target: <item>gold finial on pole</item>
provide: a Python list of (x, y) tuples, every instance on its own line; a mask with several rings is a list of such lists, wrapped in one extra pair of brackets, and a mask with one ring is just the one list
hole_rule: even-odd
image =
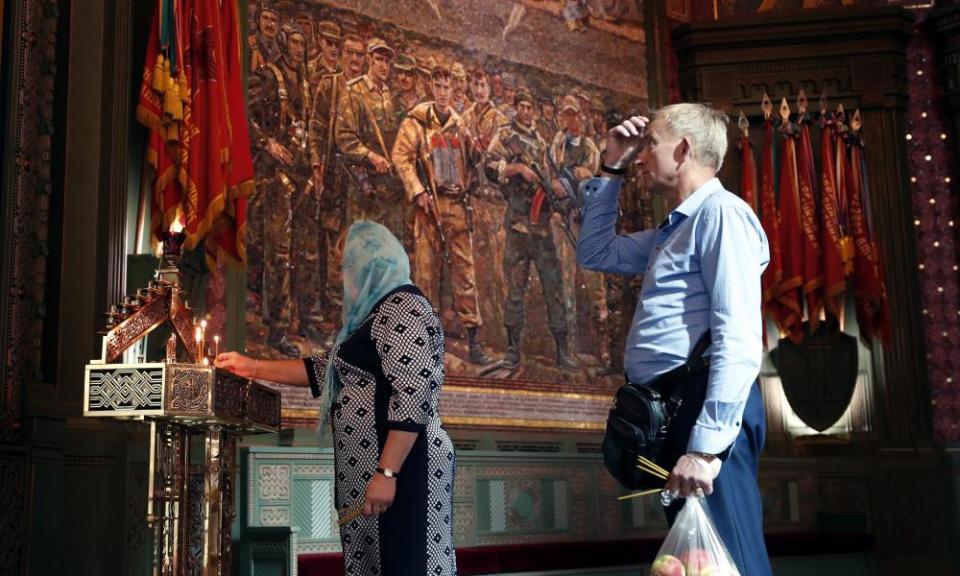
[(790, 108), (786, 98), (784, 96), (781, 101), (780, 110), (780, 116), (784, 123), (788, 123), (790, 114)]
[(769, 120), (772, 115), (772, 103), (768, 95), (764, 93), (762, 101), (762, 108), (765, 120)]
[(749, 122), (743, 110), (739, 111), (738, 126), (742, 133), (743, 137), (749, 137)]
[(859, 109), (856, 109), (854, 113), (850, 122), (850, 128), (855, 132), (859, 132), (862, 127), (862, 121)]

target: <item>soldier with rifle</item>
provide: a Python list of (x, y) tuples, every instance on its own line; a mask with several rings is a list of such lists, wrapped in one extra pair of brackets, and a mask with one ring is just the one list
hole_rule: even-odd
[[(346, 78), (338, 60), (342, 39), (340, 26), (332, 21), (321, 21), (317, 27), (323, 48), (313, 68), (315, 89), (309, 123), (310, 157), (314, 195), (308, 207), (313, 208), (297, 215), (299, 220), (311, 222), (311, 228), (298, 233), (299, 241), (309, 243), (316, 256), (300, 266), (311, 265), (310, 286), (297, 283), (301, 314), (301, 332), (315, 341), (321, 336), (316, 329), (316, 322), (328, 317), (338, 317), (342, 301), (342, 282), (340, 271), (338, 247), (346, 233), (347, 224), (345, 195), (341, 191), (341, 176), (339, 168), (335, 163), (336, 154), (335, 130), (340, 100), (346, 89)], [(307, 303), (311, 293), (315, 293), (318, 297)]]
[(396, 135), (397, 121), (393, 98), (387, 85), (395, 51), (381, 38), (371, 38), (367, 44), (367, 73), (349, 82), (339, 104), (335, 132), (335, 140), (345, 162), (343, 170), (349, 184), (347, 195), (347, 220), (370, 219), (385, 225), (408, 249), (411, 240), (405, 232), (402, 209), (403, 192), (389, 158), (391, 149)]
[[(559, 368), (578, 369), (578, 363), (568, 349), (566, 315), (563, 297), (563, 282), (560, 264), (550, 225), (551, 215), (567, 197), (567, 193), (549, 171), (547, 145), (536, 129), (534, 122), (534, 98), (528, 91), (519, 91), (514, 98), (516, 117), (510, 124), (500, 127), (489, 147), (486, 168), (489, 179), (499, 183), (508, 206), (505, 216), (506, 239), (503, 265), (508, 284), (508, 294), (504, 309), (504, 321), (507, 333), (508, 350), (504, 362), (511, 367), (521, 363), (520, 345), (525, 319), (525, 298), (531, 263), (536, 266), (544, 293), (549, 327), (556, 342), (556, 361)], [(542, 209), (543, 201), (549, 201), (548, 209)]]
[(268, 329), (267, 344), (292, 357), (300, 354), (299, 350), (289, 339), (292, 319), (296, 318), (296, 302), (292, 297), (291, 288), (293, 263), (300, 259), (292, 253), (293, 216), (295, 205), (308, 190), (307, 156), (309, 149), (307, 121), (311, 107), (305, 63), (306, 35), (298, 27), (286, 26), (279, 35), (283, 55), (277, 63), (267, 63), (252, 75), (250, 81), (250, 131), (254, 145), (255, 161), (263, 169), (264, 177), (258, 182), (257, 192), (250, 202), (248, 243), (251, 247), (251, 268), (249, 275), (252, 290), (260, 292), (262, 305), (261, 316)]
[(452, 94), (450, 69), (437, 65), (431, 73), (432, 90), (435, 100), (415, 106), (401, 124), (392, 154), (392, 160), (406, 193), (406, 199), (417, 207), (414, 225), (414, 280), (427, 297), (438, 305), (440, 301), (440, 281), (445, 269), (449, 269), (455, 311), (466, 331), (470, 362), (481, 366), (493, 362), (485, 353), (479, 339), (478, 331), (482, 324), (475, 271), (472, 235), (472, 201), (469, 196), (470, 182), (469, 158), (471, 154), (471, 136), (461, 117), (451, 106)]

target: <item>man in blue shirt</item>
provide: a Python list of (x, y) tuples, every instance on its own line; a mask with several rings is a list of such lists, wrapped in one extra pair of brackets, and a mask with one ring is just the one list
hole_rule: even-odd
[[(674, 390), (684, 400), (670, 427), (660, 463), (671, 471), (666, 488), (684, 498), (700, 489), (705, 493), (718, 531), (743, 576), (766, 575), (772, 573), (763, 538), (761, 501), (757, 481), (757, 465), (765, 434), (764, 409), (757, 378), (762, 357), (761, 275), (769, 260), (768, 241), (751, 207), (724, 188), (716, 177), (727, 149), (727, 118), (723, 113), (699, 104), (675, 104), (658, 111), (652, 122), (645, 117), (632, 117), (610, 131), (601, 176), (584, 184), (585, 212), (577, 250), (578, 262), (586, 268), (611, 273), (643, 275), (641, 294), (627, 340), (624, 367), (629, 380), (665, 391)], [(658, 229), (617, 236), (616, 231), (618, 197), (626, 165), (635, 161), (649, 191), (665, 198), (671, 213)], [(685, 363), (699, 340), (709, 331), (708, 360), (690, 363), (701, 368), (679, 375), (675, 369)], [(683, 502), (677, 502), (666, 510), (671, 523)]]

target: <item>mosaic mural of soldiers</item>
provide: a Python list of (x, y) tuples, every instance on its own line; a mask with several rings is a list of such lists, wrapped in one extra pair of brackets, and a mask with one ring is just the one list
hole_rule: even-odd
[(536, 122), (538, 134), (547, 142), (552, 142), (556, 135), (560, 129), (560, 125), (557, 119), (556, 108), (556, 104), (552, 96), (542, 96), (540, 99), (540, 114)]
[(480, 344), (478, 332), (482, 324), (476, 279), (472, 235), (472, 199), (468, 196), (470, 187), (470, 134), (461, 117), (452, 107), (453, 90), (451, 72), (439, 65), (431, 74), (435, 101), (420, 104), (411, 111), (401, 125), (393, 151), (392, 158), (405, 190), (407, 200), (417, 206), (414, 228), (415, 245), (414, 266), (415, 281), (432, 302), (439, 303), (441, 278), (445, 261), (449, 264), (454, 309), (466, 331), (469, 350), (468, 360), (473, 364), (486, 365), (492, 362)]
[(340, 103), (335, 133), (337, 145), (345, 161), (344, 173), (348, 182), (347, 203), (347, 218), (350, 222), (360, 219), (374, 220), (384, 225), (409, 248), (410, 239), (404, 226), (403, 210), (397, 209), (403, 202), (402, 187), (396, 178), (389, 158), (397, 130), (397, 119), (393, 98), (388, 86), (390, 71), (395, 52), (382, 38), (371, 38), (367, 45), (367, 73), (347, 83), (347, 89)]
[(260, 260), (255, 272), (253, 290), (260, 289), (263, 321), (269, 329), (267, 343), (287, 355), (297, 355), (300, 351), (287, 339), (296, 305), (291, 298), (292, 264), (297, 260), (292, 253), (293, 212), (297, 203), (301, 202), (310, 174), (304, 169), (309, 166), (307, 121), (310, 108), (310, 97), (305, 65), (306, 35), (297, 28), (286, 26), (278, 36), (282, 49), (281, 56), (276, 63), (268, 62), (250, 77), (250, 126), (257, 153), (255, 160), (265, 178), (258, 183), (257, 192), (250, 206), (249, 222), (250, 246), (263, 248), (251, 256), (251, 260)]
[[(313, 340), (321, 339), (317, 324), (325, 320), (324, 313), (339, 309), (342, 301), (342, 282), (340, 272), (338, 245), (346, 230), (346, 204), (341, 186), (342, 176), (339, 172), (336, 155), (335, 129), (340, 99), (346, 91), (346, 79), (339, 61), (342, 38), (340, 25), (332, 21), (320, 21), (317, 26), (321, 47), (320, 55), (312, 64), (313, 99), (309, 122), (310, 134), (310, 161), (313, 195), (295, 216), (294, 242), (303, 244), (300, 252), (306, 255), (305, 261), (299, 264), (303, 272), (299, 277), (310, 286), (308, 290), (301, 290), (305, 285), (296, 282), (300, 317), (300, 332)], [(318, 296), (311, 302), (305, 300), (313, 294)], [(303, 229), (297, 229), (296, 223), (303, 223)]]
[[(507, 202), (505, 217), (506, 240), (503, 263), (504, 273), (508, 280), (507, 297), (504, 308), (504, 322), (507, 333), (507, 352), (503, 362), (509, 366), (517, 366), (521, 359), (520, 345), (525, 319), (525, 298), (532, 264), (536, 267), (541, 283), (548, 316), (547, 321), (556, 343), (556, 362), (559, 367), (574, 369), (579, 366), (568, 350), (565, 306), (563, 300), (563, 283), (560, 265), (550, 225), (551, 211), (549, 203), (542, 203), (544, 191), (540, 174), (547, 176), (547, 145), (537, 132), (534, 122), (535, 101), (529, 92), (521, 91), (513, 98), (517, 116), (510, 124), (500, 127), (489, 147), (487, 169), (488, 177), (500, 183), (501, 190)], [(565, 193), (554, 177), (552, 192), (561, 199)]]
[(452, 101), (452, 106), (457, 113), (462, 115), (463, 113), (470, 104), (467, 93), (468, 81), (466, 70), (460, 62), (455, 62), (450, 68), (452, 87), (453, 92)]
[(249, 63), (251, 72), (255, 72), (265, 66), (268, 62), (272, 63), (278, 61), (280, 54), (280, 48), (277, 39), (280, 29), (280, 21), (278, 13), (274, 10), (260, 3), (257, 8), (255, 15), (255, 20), (257, 28), (257, 32), (248, 36), (248, 47), (250, 51)]

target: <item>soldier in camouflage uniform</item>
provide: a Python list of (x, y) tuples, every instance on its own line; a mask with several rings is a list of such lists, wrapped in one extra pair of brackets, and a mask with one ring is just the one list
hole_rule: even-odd
[(300, 320), (300, 332), (315, 341), (321, 338), (316, 324), (325, 319), (338, 319), (342, 301), (342, 279), (340, 273), (340, 256), (338, 248), (347, 228), (345, 199), (341, 189), (341, 179), (336, 161), (335, 129), (339, 102), (346, 89), (346, 81), (339, 60), (341, 33), (339, 25), (331, 21), (321, 21), (317, 26), (322, 45), (320, 57), (314, 62), (313, 73), (314, 90), (309, 121), (311, 179), (313, 195), (306, 200), (295, 214), (295, 223), (301, 223), (302, 227), (295, 226), (294, 243), (299, 246), (298, 252), (304, 255), (304, 261), (297, 266), (300, 271), (295, 282)]
[(480, 161), (481, 167), (477, 174), (477, 184), (484, 184), (487, 179), (482, 161), (498, 128), (510, 122), (490, 100), (491, 89), (487, 73), (481, 68), (477, 68), (470, 73), (470, 83), (471, 91), (474, 97), (474, 103), (463, 113), (463, 121), (472, 135), (475, 156), (474, 163)]
[(544, 96), (540, 98), (540, 115), (537, 120), (537, 130), (541, 137), (547, 142), (552, 142), (556, 136), (560, 129), (556, 114), (556, 104), (553, 98), (549, 96)]
[(250, 52), (249, 64), (251, 72), (255, 72), (265, 66), (268, 62), (273, 63), (279, 59), (280, 53), (280, 48), (277, 41), (280, 26), (278, 13), (271, 8), (266, 7), (262, 2), (258, 4), (255, 16), (258, 31), (248, 36), (248, 45)]
[(510, 121), (514, 121), (517, 111), (514, 102), (518, 87), (516, 77), (511, 73), (505, 73), (501, 75), (502, 95), (502, 101), (499, 106), (500, 112)]
[(468, 83), (467, 74), (463, 65), (459, 62), (455, 62), (450, 68), (452, 80), (452, 88), (453, 92), (452, 103), (453, 108), (458, 114), (462, 115), (470, 104), (467, 93)]
[[(591, 96), (585, 91), (581, 89), (576, 89), (571, 93), (578, 99), (581, 117), (581, 124), (583, 134), (592, 140), (596, 140), (597, 136), (593, 122), (593, 104)], [(603, 134), (598, 135), (603, 137)]]
[(398, 126), (412, 109), (425, 101), (417, 89), (418, 78), (421, 73), (416, 58), (408, 54), (399, 54), (393, 64), (393, 68), (397, 71), (396, 79), (398, 88), (394, 97), (394, 107), (397, 117)]
[[(560, 107), (563, 129), (557, 132), (552, 140), (551, 157), (559, 173), (559, 178), (566, 183), (569, 191), (576, 191), (580, 182), (591, 177), (598, 171), (600, 163), (600, 153), (593, 141), (583, 135), (582, 122), (578, 100), (574, 97), (569, 95), (562, 98)], [(608, 311), (604, 274), (585, 270), (575, 264), (575, 251), (573, 247), (563, 246), (561, 259), (564, 264), (570, 266), (565, 270), (567, 278), (573, 278), (574, 292), (571, 296), (574, 302), (580, 301), (575, 296), (577, 287), (583, 289), (589, 297), (589, 313), (597, 332), (597, 352), (606, 367), (609, 363), (609, 357), (607, 351), (609, 346)], [(579, 223), (574, 223), (575, 231), (579, 233)], [(577, 314), (582, 319), (583, 315)]]
[[(576, 360), (568, 351), (566, 317), (562, 296), (563, 288), (562, 274), (550, 225), (551, 210), (545, 206), (534, 219), (532, 209), (541, 184), (536, 170), (547, 171), (547, 145), (537, 132), (533, 120), (535, 103), (530, 92), (522, 91), (516, 94), (513, 104), (517, 113), (515, 120), (499, 128), (489, 148), (487, 167), (488, 177), (500, 183), (502, 192), (508, 204), (505, 216), (506, 239), (503, 265), (505, 275), (508, 279), (508, 293), (504, 311), (504, 321), (507, 333), (508, 348), (504, 361), (510, 367), (520, 363), (520, 345), (525, 316), (525, 298), (531, 263), (535, 265), (539, 274), (547, 310), (548, 324), (556, 343), (556, 361), (558, 366), (573, 369), (578, 367)], [(564, 195), (563, 189), (555, 185), (554, 192), (559, 198)]]
[[(418, 89), (420, 78), (423, 73), (416, 58), (409, 54), (398, 54), (392, 66), (397, 73), (395, 77), (397, 88), (394, 98), (394, 110), (396, 114), (396, 125), (399, 126), (409, 113), (417, 106), (426, 101)], [(403, 204), (403, 217), (405, 229), (405, 236), (408, 240), (405, 245), (412, 263), (414, 259), (414, 245), (415, 209), (414, 205), (408, 202)]]
[[(431, 74), (435, 101), (420, 104), (411, 111), (401, 125), (393, 150), (392, 159), (405, 189), (407, 201), (417, 206), (414, 228), (415, 250), (413, 271), (416, 283), (435, 306), (440, 303), (439, 291), (445, 258), (449, 259), (450, 278), (455, 310), (466, 331), (469, 349), (469, 362), (485, 366), (493, 361), (484, 353), (478, 337), (481, 320), (475, 270), (472, 235), (472, 204), (468, 194), (470, 187), (470, 135), (460, 116), (452, 107), (451, 71), (438, 65)], [(444, 238), (438, 233), (441, 228)]]
[(345, 36), (343, 42), (343, 65), (345, 80), (348, 82), (363, 75), (363, 68), (366, 61), (366, 49), (364, 41), (358, 36), (350, 34)]
[(336, 143), (344, 158), (346, 179), (348, 183), (347, 218), (351, 222), (360, 219), (374, 220), (384, 225), (409, 248), (410, 239), (405, 228), (402, 209), (403, 201), (402, 187), (396, 177), (389, 156), (397, 132), (397, 117), (392, 96), (387, 85), (394, 51), (383, 39), (373, 38), (367, 44), (368, 73), (349, 82), (340, 103), (336, 129)]
[(257, 166), (262, 167), (264, 176), (258, 183), (257, 191), (250, 206), (250, 243), (262, 263), (262, 271), (250, 271), (263, 276), (253, 279), (252, 289), (261, 291), (262, 317), (269, 330), (267, 343), (288, 355), (299, 355), (299, 351), (287, 338), (295, 305), (291, 298), (291, 247), (294, 205), (301, 200), (307, 186), (308, 146), (307, 121), (310, 108), (310, 98), (305, 66), (306, 36), (298, 28), (286, 27), (279, 36), (283, 53), (278, 63), (267, 63), (250, 78), (250, 127), (255, 145)]

